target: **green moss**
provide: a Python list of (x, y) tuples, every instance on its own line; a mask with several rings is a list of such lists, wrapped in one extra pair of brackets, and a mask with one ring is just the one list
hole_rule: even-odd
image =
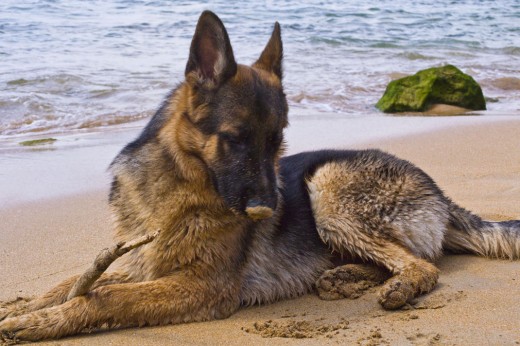
[(446, 104), (474, 110), (486, 110), (486, 103), (481, 88), (471, 76), (465, 74), (453, 65), (448, 65), (438, 68), (432, 68), (420, 71), (414, 75), (406, 77), (390, 82), (383, 96), (376, 105), (377, 108), (388, 113), (414, 111), (424, 111), (434, 104)]
[(46, 138), (42, 139), (33, 140), (23, 141), (19, 143), (19, 144), (23, 146), (34, 146), (41, 145), (50, 144), (54, 143), (57, 139), (53, 138)]
[(29, 83), (29, 81), (27, 80), (22, 78), (22, 79), (13, 80), (8, 82), (7, 81), (7, 85), (24, 85)]

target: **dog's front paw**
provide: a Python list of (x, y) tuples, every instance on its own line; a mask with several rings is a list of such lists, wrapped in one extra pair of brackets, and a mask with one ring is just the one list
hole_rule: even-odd
[(19, 297), (12, 301), (4, 302), (0, 302), (0, 322), (7, 318), (22, 315), (29, 311), (27, 309), (28, 303), (31, 299)]
[(52, 338), (59, 336), (56, 327), (52, 325), (52, 322), (45, 319), (40, 312), (36, 312), (5, 319), (4, 321), (0, 322), (0, 335), (2, 335), (1, 340), (8, 344), (13, 343), (17, 343), (21, 341), (35, 341)]
[(2, 341), (8, 344), (12, 343), (16, 343), (20, 341), (33, 341), (41, 339), (36, 335), (39, 333), (34, 333), (37, 329), (37, 321), (33, 317), (31, 313), (24, 315), (8, 318), (1, 322), (0, 323), (0, 333)]
[(46, 339), (59, 337), (66, 333), (67, 325), (71, 323), (71, 321), (67, 321), (64, 316), (57, 311), (56, 308), (50, 308), (48, 309), (44, 309), (18, 316), (8, 318), (0, 322), (0, 333), (7, 342), (30, 341), (36, 341)]
[(15, 345), (19, 343), (21, 341), (17, 339), (13, 333), (5, 332), (1, 332), (0, 330), (0, 345)]
[[(87, 298), (83, 296), (72, 299), (64, 304), (27, 313), (23, 315), (8, 318), (0, 322), (0, 334), (2, 334), (4, 339), (20, 341), (34, 341), (57, 338), (81, 332), (81, 331), (90, 326), (88, 320), (92, 317), (87, 305)], [(101, 322), (96, 325), (101, 325)]]

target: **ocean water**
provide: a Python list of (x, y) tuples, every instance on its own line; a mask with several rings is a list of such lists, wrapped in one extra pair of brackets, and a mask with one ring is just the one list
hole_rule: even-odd
[(280, 21), (284, 43), (285, 88), (291, 108), (313, 109), (343, 113), (347, 116), (375, 116), (379, 114), (374, 107), (390, 80), (428, 67), (454, 64), (475, 78), (482, 86), (486, 97), (493, 101), (488, 103), (489, 114), (520, 114), (520, 2), (516, 0), (487, 1), (483, 0), (439, 1), (393, 0), (336, 2), (330, 1), (295, 1), (287, 0), (248, 2), (225, 0), (204, 3), (195, 1), (65, 0), (2, 0), (0, 4), (0, 135), (7, 136), (35, 132), (48, 133), (106, 126), (133, 121), (150, 116), (162, 101), (167, 92), (182, 80), (190, 42), (199, 15), (206, 8), (218, 14), (227, 27), (238, 62), (248, 64), (255, 61), (269, 38), (274, 21)]

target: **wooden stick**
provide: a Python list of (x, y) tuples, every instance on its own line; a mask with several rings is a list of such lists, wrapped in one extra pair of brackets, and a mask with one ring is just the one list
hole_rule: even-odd
[(71, 300), (72, 298), (86, 294), (95, 282), (106, 270), (111, 264), (115, 260), (131, 250), (153, 241), (160, 233), (160, 230), (158, 230), (152, 234), (143, 236), (128, 242), (120, 242), (113, 246), (112, 247), (103, 249), (97, 256), (93, 264), (85, 273), (81, 275), (71, 289), (66, 300)]

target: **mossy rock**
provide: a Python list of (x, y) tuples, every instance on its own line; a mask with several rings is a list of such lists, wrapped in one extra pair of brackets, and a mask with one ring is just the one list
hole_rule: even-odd
[(465, 74), (456, 67), (452, 65), (447, 65), (442, 67), (423, 70), (418, 72), (414, 75), (395, 80), (389, 83), (384, 94), (375, 106), (385, 113), (404, 112), (423, 112), (435, 104), (444, 104), (461, 107), (472, 110), (486, 110), (486, 102), (481, 88), (471, 76)]
[(31, 140), (19, 142), (20, 145), (25, 146), (36, 146), (40, 145), (51, 144), (58, 140), (54, 138), (45, 138), (43, 139)]

